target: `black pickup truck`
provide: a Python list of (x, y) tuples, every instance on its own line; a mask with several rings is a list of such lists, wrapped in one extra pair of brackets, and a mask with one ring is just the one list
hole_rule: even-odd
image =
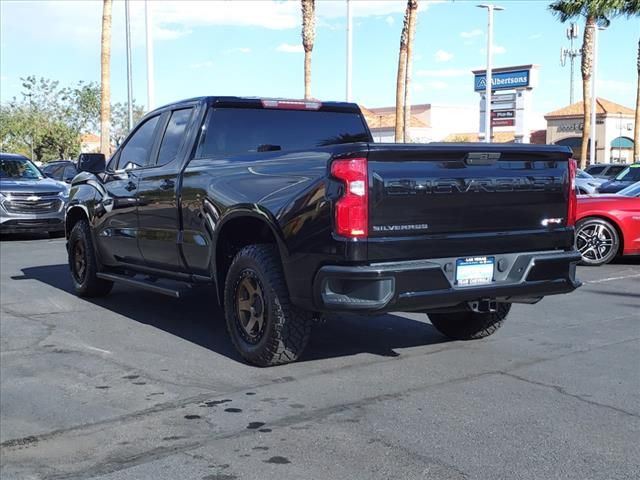
[(516, 144), (376, 144), (356, 104), (226, 97), (207, 97), (182, 101), (148, 113), (105, 165), (105, 158), (93, 157), (73, 180), (66, 215), (67, 250), (73, 283), (78, 296), (107, 295), (114, 282), (179, 297), (189, 286), (211, 284), (224, 311), (230, 337), (244, 360), (265, 367), (298, 359), (308, 341), (313, 321), (326, 311), (374, 314), (389, 311), (424, 311), (438, 330), (455, 340), (485, 337), (499, 328), (514, 303), (535, 303), (544, 296), (576, 290), (575, 267), (581, 256), (573, 248), (576, 201), (574, 183), (575, 165), (566, 147)]

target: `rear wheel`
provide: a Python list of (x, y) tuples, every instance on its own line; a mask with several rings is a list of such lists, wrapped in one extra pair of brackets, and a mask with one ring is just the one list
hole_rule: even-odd
[(609, 263), (614, 259), (618, 252), (620, 245), (620, 239), (616, 228), (609, 221), (599, 218), (591, 217), (581, 220), (576, 227), (576, 248), (582, 256), (582, 264), (590, 266), (597, 266)]
[(89, 225), (86, 220), (80, 220), (75, 224), (69, 237), (68, 248), (68, 258), (74, 289), (76, 294), (83, 297), (95, 297), (107, 295), (111, 290), (113, 286), (113, 282), (104, 280), (97, 277), (98, 267)]
[(227, 274), (224, 294), (225, 316), (228, 330), (234, 345), (243, 358), (250, 363), (259, 366), (269, 366), (287, 363), (297, 360), (302, 353), (310, 338), (312, 319), (312, 313), (291, 305), (278, 252), (274, 245), (251, 245), (244, 248), (237, 253)]
[(437, 313), (427, 314), (433, 326), (444, 335), (455, 340), (470, 340), (484, 338), (494, 333), (501, 327), (509, 312), (511, 307), (511, 303), (499, 303), (495, 312), (480, 313), (469, 311), (445, 313)]

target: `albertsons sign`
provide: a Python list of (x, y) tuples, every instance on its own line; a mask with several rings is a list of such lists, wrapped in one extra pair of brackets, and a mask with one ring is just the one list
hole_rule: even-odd
[[(500, 72), (493, 72), (492, 77), (492, 90), (511, 89), (525, 87), (529, 86), (530, 72), (529, 70), (518, 70), (520, 71)], [(475, 91), (484, 91), (486, 88), (486, 74), (476, 74), (474, 79)]]

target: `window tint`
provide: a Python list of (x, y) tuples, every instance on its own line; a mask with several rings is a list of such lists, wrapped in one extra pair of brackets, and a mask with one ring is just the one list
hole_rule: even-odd
[(74, 178), (77, 174), (77, 170), (75, 166), (70, 164), (71, 165), (67, 165), (64, 171), (62, 178), (64, 180), (69, 180)]
[(370, 137), (360, 115), (356, 113), (262, 109), (212, 108), (208, 113), (201, 131), (196, 157), (226, 154), (302, 149), (341, 143), (370, 141)]
[(627, 181), (640, 181), (640, 166), (629, 166), (623, 171), (615, 178), (616, 180)]
[(158, 156), (157, 165), (164, 165), (174, 160), (176, 156), (184, 138), (184, 134), (192, 112), (192, 108), (173, 111), (163, 137)]
[(606, 167), (602, 166), (599, 166), (601, 167), (589, 167), (587, 170), (588, 173), (592, 175), (600, 174), (604, 169)]
[(122, 169), (127, 168), (134, 164), (138, 168), (146, 165), (153, 145), (154, 132), (158, 122), (159, 116), (155, 116), (147, 121), (138, 128), (131, 138), (130, 137), (121, 152), (117, 168)]
[(50, 177), (58, 180), (62, 178), (62, 171), (64, 167), (64, 164), (53, 164), (55, 165), (50, 165), (43, 168), (43, 172), (49, 176)]
[(622, 165), (618, 166), (614, 166), (610, 167), (607, 173), (607, 174), (612, 176), (616, 175), (626, 168), (626, 166), (625, 165)]

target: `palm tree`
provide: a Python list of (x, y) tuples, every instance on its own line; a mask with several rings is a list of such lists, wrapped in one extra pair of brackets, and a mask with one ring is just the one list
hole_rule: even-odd
[(405, 12), (402, 31), (401, 32), (398, 65), (397, 74), (395, 116), (396, 114), (395, 125), (395, 142), (404, 142), (404, 105), (406, 82), (406, 74), (409, 31), (409, 25), (411, 12), (410, 7), (411, 0), (408, 0)]
[(635, 113), (634, 143), (633, 154), (633, 162), (640, 162), (640, 39), (638, 43), (637, 68), (638, 79), (637, 82), (636, 106)]
[(302, 14), (302, 41), (305, 54), (304, 63), (304, 95), (305, 99), (311, 99), (311, 57), (315, 39), (315, 0), (301, 0)]
[(410, 87), (412, 58), (412, 54), (417, 20), (418, 0), (409, 0), (407, 6), (409, 13), (407, 44), (406, 67), (403, 104), (404, 108), (403, 131), (403, 136), (404, 142), (410, 142), (411, 111), (410, 98)]
[[(593, 69), (594, 35), (594, 29), (600, 25), (609, 26), (610, 18), (622, 13), (626, 2), (637, 0), (556, 0), (548, 7), (562, 22), (579, 17), (585, 17), (585, 24), (582, 48), (581, 65), (581, 71), (583, 83), (583, 108), (584, 112), (582, 140), (580, 158), (580, 167), (585, 169), (591, 128), (591, 80)], [(590, 159), (590, 162), (595, 162), (595, 159)]]
[(110, 119), (111, 113), (110, 100), (110, 65), (111, 43), (112, 9), (112, 0), (103, 0), (102, 32), (101, 41), (101, 107), (100, 114), (101, 130), (100, 151), (106, 156), (110, 155)]
[[(637, 84), (636, 104), (635, 115), (634, 141), (633, 156), (633, 162), (640, 162), (640, 39), (638, 43), (637, 68), (638, 77)], [(623, 12), (627, 17), (640, 16), (640, 0), (626, 0)]]

